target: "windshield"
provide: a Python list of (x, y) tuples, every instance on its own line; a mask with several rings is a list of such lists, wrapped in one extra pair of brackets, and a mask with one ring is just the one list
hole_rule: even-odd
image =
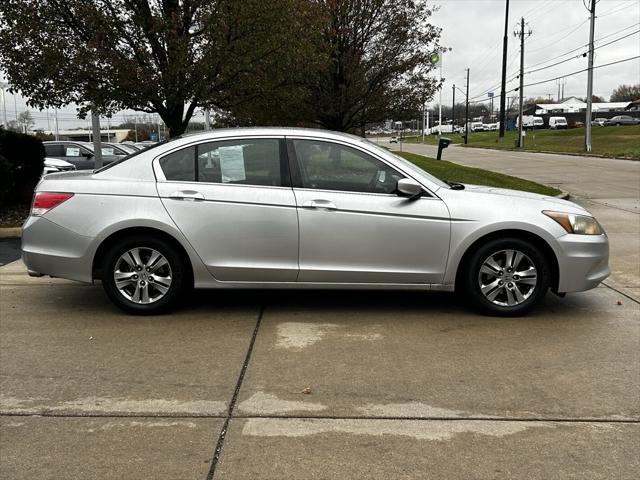
[(171, 142), (183, 137), (180, 134), (179, 136), (156, 143), (150, 146), (134, 152), (124, 156), (106, 165), (101, 168), (94, 171), (96, 173), (104, 171), (108, 169), (140, 154), (145, 153), (159, 146), (164, 145)]
[(400, 163), (409, 170), (426, 177), (433, 183), (443, 188), (451, 188), (448, 184), (429, 173), (411, 162), (396, 154), (374, 143), (367, 139), (363, 139), (368, 145), (372, 147), (377, 151), (383, 156), (387, 157), (392, 156), (394, 161)]

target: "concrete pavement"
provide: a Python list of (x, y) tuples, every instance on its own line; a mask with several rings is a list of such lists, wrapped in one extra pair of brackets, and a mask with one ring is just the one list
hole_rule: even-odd
[[(637, 214), (633, 212), (635, 166), (631, 166), (616, 195), (597, 188), (597, 172), (578, 164), (559, 168), (583, 189), (571, 194), (593, 191), (592, 197), (577, 196), (601, 221), (611, 236), (613, 274), (607, 285), (562, 299), (548, 294), (541, 307), (525, 318), (499, 319), (474, 315), (456, 295), (417, 292), (249, 291), (195, 293), (180, 311), (161, 317), (132, 317), (121, 314), (109, 302), (99, 286), (85, 286), (58, 279), (28, 277), (20, 261), (0, 268), (0, 478), (176, 479), (483, 478), (635, 479), (640, 468), (640, 309), (640, 285)], [(483, 168), (506, 169), (510, 160), (473, 157)], [(520, 176), (541, 181), (533, 168)]]

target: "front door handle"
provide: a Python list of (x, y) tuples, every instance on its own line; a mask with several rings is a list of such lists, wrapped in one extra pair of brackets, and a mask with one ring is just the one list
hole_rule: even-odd
[(169, 198), (177, 200), (188, 201), (204, 201), (205, 199), (204, 195), (200, 192), (189, 190), (184, 190), (182, 191), (177, 191), (168, 196)]
[(330, 201), (321, 199), (317, 199), (315, 200), (310, 200), (303, 203), (302, 206), (306, 208), (324, 209), (329, 210), (337, 210), (336, 205)]

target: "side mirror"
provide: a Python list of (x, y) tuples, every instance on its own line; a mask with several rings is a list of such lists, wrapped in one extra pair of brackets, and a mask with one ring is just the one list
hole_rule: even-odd
[(413, 199), (418, 198), (422, 195), (423, 191), (423, 187), (412, 179), (408, 178), (403, 178), (397, 181), (397, 190), (398, 194), (402, 196), (406, 196)]
[(84, 157), (88, 159), (92, 158), (95, 156), (91, 153), (87, 152), (83, 152), (82, 155)]

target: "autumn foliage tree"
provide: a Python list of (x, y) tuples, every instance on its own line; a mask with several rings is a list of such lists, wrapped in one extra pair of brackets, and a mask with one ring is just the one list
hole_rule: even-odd
[(259, 103), (267, 98), (275, 105), (280, 97), (287, 99), (289, 85), (299, 85), (313, 47), (316, 17), (312, 15), (313, 5), (306, 0), (109, 0), (3, 0), (0, 4), (0, 62), (12, 86), (29, 99), (29, 105), (40, 108), (57, 107), (72, 103), (80, 104), (80, 115), (85, 114), (91, 107), (108, 114), (125, 108), (159, 114), (173, 136), (183, 133), (197, 108), (210, 108), (231, 111), (251, 102)]

